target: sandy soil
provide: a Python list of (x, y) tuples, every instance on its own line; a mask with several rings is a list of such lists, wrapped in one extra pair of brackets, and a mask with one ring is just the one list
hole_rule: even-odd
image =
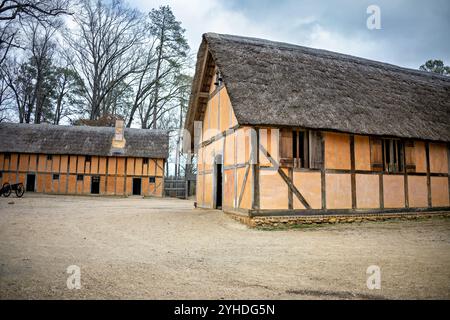
[[(52, 299), (56, 298), (181, 299), (305, 299), (450, 298), (450, 219), (433, 219), (424, 221), (368, 223), (283, 231), (265, 231), (249, 229), (216, 210), (192, 210), (192, 202), (172, 199), (102, 198), (27, 195), (22, 199), (0, 198), (0, 298)], [(381, 290), (369, 290), (366, 285), (366, 268), (372, 264), (381, 267)], [(66, 267), (77, 264), (81, 269), (81, 290), (68, 290)]]

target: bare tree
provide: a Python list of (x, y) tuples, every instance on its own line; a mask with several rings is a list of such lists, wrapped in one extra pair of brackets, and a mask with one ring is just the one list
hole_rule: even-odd
[(21, 48), (20, 44), (16, 42), (18, 34), (20, 33), (20, 24), (25, 20), (29, 20), (38, 21), (43, 24), (47, 23), (51, 23), (54, 17), (64, 14), (70, 14), (69, 10), (70, 0), (2, 0), (0, 3), (0, 65), (2, 65), (11, 49), (14, 48)]
[(74, 54), (74, 66), (84, 81), (84, 95), (88, 104), (89, 117), (92, 121), (111, 112), (111, 103), (108, 97), (124, 81), (136, 72), (139, 58), (135, 49), (141, 42), (143, 37), (142, 22), (142, 16), (139, 11), (131, 9), (120, 0), (104, 1), (82, 0), (80, 9), (74, 19), (77, 27), (67, 34), (66, 38)]
[(166, 114), (177, 106), (170, 106), (171, 102), (178, 97), (180, 90), (180, 86), (177, 79), (186, 63), (187, 55), (189, 48), (187, 41), (184, 35), (185, 30), (181, 27), (181, 23), (177, 21), (169, 6), (162, 6), (158, 9), (154, 9), (149, 13), (150, 23), (150, 32), (156, 39), (156, 62), (154, 74), (154, 81), (150, 99), (147, 103), (140, 106), (140, 115), (142, 128), (152, 128), (156, 129), (158, 121)]

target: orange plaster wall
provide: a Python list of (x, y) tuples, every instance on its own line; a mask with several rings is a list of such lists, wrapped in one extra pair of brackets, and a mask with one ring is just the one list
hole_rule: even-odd
[(384, 205), (385, 208), (401, 208), (405, 207), (404, 181), (404, 177), (400, 175), (383, 175), (383, 183)]
[(225, 144), (224, 161), (226, 166), (233, 165), (234, 165), (235, 161), (235, 135), (233, 134), (226, 136)]
[(204, 178), (203, 174), (199, 174), (197, 175), (196, 190), (196, 198), (198, 205), (202, 206), (204, 203), (204, 199), (203, 201), (204, 195), (203, 182)]
[(117, 177), (116, 182), (116, 194), (119, 195), (124, 195), (125, 179), (124, 177)]
[[(252, 203), (252, 192), (251, 188), (252, 182), (252, 174), (250, 169), (248, 175), (247, 180), (245, 186), (244, 192), (241, 203), (239, 207), (245, 209), (251, 209)], [(239, 201), (239, 197), (242, 189), (246, 170), (246, 168), (238, 168), (237, 171), (237, 201)]]
[(19, 157), (19, 171), (27, 171), (28, 169), (29, 155), (27, 154), (21, 154)]
[(46, 161), (47, 163), (46, 156), (44, 155), (39, 155), (38, 164), (38, 171), (40, 172), (44, 172), (46, 169)]
[(68, 193), (71, 194), (75, 193), (76, 191), (76, 175), (69, 175), (68, 186)]
[(447, 152), (447, 148), (446, 144), (431, 143), (429, 144), (430, 164), (430, 171), (433, 173), (448, 173), (448, 165)]
[(108, 160), (108, 174), (111, 175), (115, 175), (116, 171), (116, 158), (114, 157), (110, 157)]
[[(77, 165), (77, 157), (75, 156), (70, 156), (69, 163), (70, 161), (69, 168), (69, 172), (72, 173), (76, 173)], [(39, 163), (41, 162), (39, 159)]]
[(260, 208), (264, 210), (265, 209), (288, 209), (288, 188), (286, 184), (279, 174), (276, 170), (260, 170)]
[(143, 162), (142, 158), (136, 158), (135, 165), (135, 173), (133, 174), (141, 176), (142, 174), (142, 170)]
[(92, 156), (91, 161), (91, 174), (97, 174), (98, 172), (99, 162), (99, 158), (95, 156)]
[(230, 170), (224, 170), (223, 200), (223, 206), (226, 207), (233, 208), (234, 206), (234, 201), (235, 197), (234, 190), (235, 184), (234, 173), (234, 169)]
[(449, 199), (448, 178), (446, 177), (431, 177), (431, 190), (432, 206), (435, 207), (440, 207), (449, 206)]
[[(321, 196), (321, 172), (294, 172), (294, 184), (299, 191), (311, 207), (313, 209), (321, 209), (322, 205)], [(297, 198), (294, 193), (293, 198), (293, 209), (306, 209), (303, 205)]]
[(421, 141), (415, 141), (414, 144), (414, 154), (415, 158), (416, 172), (425, 173), (427, 172), (426, 159), (426, 152), (425, 143)]
[(107, 177), (107, 183), (106, 194), (111, 195), (113, 195), (115, 192), (115, 180), (116, 180), (114, 175)]
[(157, 176), (163, 176), (164, 172), (163, 170), (164, 168), (164, 160), (160, 159), (157, 160), (157, 165), (156, 170)]
[(64, 155), (62, 155), (60, 160), (61, 162), (60, 172), (63, 173), (67, 173), (68, 167), (68, 156)]
[(35, 154), (31, 154), (30, 157), (29, 166), (28, 170), (31, 171), (36, 171), (37, 169), (37, 155)]
[(205, 178), (204, 185), (204, 199), (203, 206), (211, 208), (212, 206), (212, 196), (213, 182), (212, 178), (213, 178), (212, 174), (205, 174), (204, 177)]
[(83, 156), (78, 156), (78, 162), (77, 169), (77, 173), (82, 173), (80, 174), (84, 173), (85, 165), (85, 157)]
[(373, 209), (380, 208), (379, 183), (379, 175), (363, 174), (356, 174), (356, 200), (357, 208), (362, 209)]
[(60, 175), (60, 188), (59, 192), (62, 193), (66, 193), (67, 191), (67, 175), (65, 173)]
[(10, 168), (9, 170), (13, 171), (17, 170), (17, 166), (19, 158), (18, 154), (11, 154), (10, 161)]
[(60, 156), (58, 155), (54, 155), (52, 158), (52, 172), (56, 173), (60, 172)]
[(371, 165), (370, 146), (369, 137), (367, 136), (363, 136), (355, 135), (354, 139), (355, 153), (355, 169), (358, 170), (371, 170)]
[(427, 181), (427, 177), (423, 176), (408, 176), (408, 193), (409, 205), (411, 208), (415, 208), (428, 207), (428, 194)]
[(326, 168), (331, 169), (347, 169), (347, 170), (351, 168), (350, 157), (350, 139), (348, 134), (344, 134), (328, 132), (324, 132), (325, 144), (325, 164)]
[(352, 208), (351, 185), (351, 178), (350, 174), (326, 174), (326, 205), (327, 209), (347, 209)]

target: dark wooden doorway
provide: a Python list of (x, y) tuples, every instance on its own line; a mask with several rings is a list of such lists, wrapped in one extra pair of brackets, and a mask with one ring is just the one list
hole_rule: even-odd
[(35, 190), (35, 181), (36, 179), (35, 174), (27, 174), (26, 187), (26, 191), (29, 192), (34, 192)]
[(91, 181), (91, 194), (99, 194), (100, 192), (100, 177), (98, 176), (92, 176)]
[(141, 178), (133, 178), (133, 195), (141, 195)]
[(222, 164), (218, 164), (220, 163), (216, 164), (216, 185), (215, 206), (217, 209), (221, 209), (222, 207)]

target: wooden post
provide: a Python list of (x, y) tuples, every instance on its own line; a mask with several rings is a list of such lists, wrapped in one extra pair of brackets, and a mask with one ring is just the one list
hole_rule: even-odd
[(352, 209), (356, 209), (357, 205), (356, 200), (356, 182), (355, 167), (356, 169), (355, 162), (355, 150), (354, 135), (350, 135), (350, 150), (351, 170), (351, 187), (352, 205)]
[(427, 178), (427, 182), (428, 200), (428, 207), (431, 208), (432, 206), (431, 184), (430, 167), (430, 159), (429, 146), (429, 142), (427, 142), (425, 143), (426, 153), (426, 160)]

